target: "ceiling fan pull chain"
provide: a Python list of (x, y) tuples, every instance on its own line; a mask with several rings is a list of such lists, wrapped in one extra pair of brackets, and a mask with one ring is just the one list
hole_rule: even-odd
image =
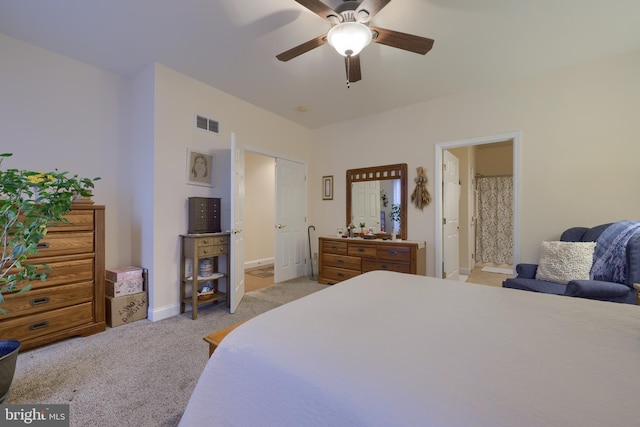
[(351, 55), (347, 55), (346, 59), (347, 61), (346, 65), (347, 83), (347, 88), (350, 89), (350, 83), (349, 79), (350, 73), (350, 59)]

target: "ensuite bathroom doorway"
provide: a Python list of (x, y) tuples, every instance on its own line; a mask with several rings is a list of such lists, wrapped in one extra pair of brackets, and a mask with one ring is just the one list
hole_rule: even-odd
[[(442, 245), (439, 252), (436, 247), (436, 259), (441, 253), (441, 278), (445, 273), (445, 266), (459, 261), (458, 280), (495, 286), (501, 286), (502, 280), (513, 276), (517, 236), (517, 204), (517, 169), (515, 153), (517, 149), (518, 138), (511, 135), (501, 135), (493, 138), (456, 142), (441, 145), (441, 158), (443, 162), (447, 156), (455, 156), (459, 162), (459, 204), (458, 218), (459, 228), (458, 253), (453, 253), (447, 246), (444, 230), (440, 233)], [(435, 184), (443, 188), (444, 173), (439, 177), (441, 182)], [(444, 211), (442, 211), (442, 225), (447, 222)], [(443, 200), (439, 200), (441, 210), (445, 205)], [(453, 261), (446, 257), (457, 257)], [(442, 192), (441, 199), (446, 195)]]

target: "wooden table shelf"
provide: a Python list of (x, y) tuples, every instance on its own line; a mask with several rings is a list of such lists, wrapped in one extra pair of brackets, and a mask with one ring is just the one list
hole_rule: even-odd
[[(230, 264), (229, 249), (229, 233), (204, 233), (202, 234), (191, 234), (181, 235), (181, 248), (180, 289), (181, 313), (185, 313), (186, 305), (190, 305), (192, 309), (192, 319), (197, 319), (199, 306), (224, 301), (228, 308), (230, 303), (228, 296)], [(210, 283), (215, 292), (212, 298), (202, 300), (197, 297), (203, 285)], [(206, 259), (212, 259), (213, 271), (205, 276), (199, 275), (201, 262)], [(224, 256), (227, 268), (223, 271), (219, 271), (219, 256)], [(192, 259), (192, 271), (187, 273), (186, 264), (187, 259)], [(225, 291), (220, 290), (220, 280), (225, 281)], [(190, 285), (191, 292), (186, 291)]]

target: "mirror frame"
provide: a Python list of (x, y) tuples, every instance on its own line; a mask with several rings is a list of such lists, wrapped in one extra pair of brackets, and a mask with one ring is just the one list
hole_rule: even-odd
[[(352, 195), (351, 191), (353, 182), (400, 179), (401, 187), (401, 207), (400, 230), (398, 237), (403, 240), (407, 240), (408, 229), (407, 224), (407, 163), (397, 164), (346, 170), (346, 225), (352, 222)], [(390, 233), (376, 233), (376, 237), (389, 237)]]

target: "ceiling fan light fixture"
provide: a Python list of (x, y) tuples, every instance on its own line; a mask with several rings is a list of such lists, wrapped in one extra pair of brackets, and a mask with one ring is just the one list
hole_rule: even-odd
[(327, 34), (327, 41), (337, 52), (343, 56), (354, 56), (359, 54), (372, 40), (372, 33), (368, 26), (358, 22), (343, 22), (332, 27)]

